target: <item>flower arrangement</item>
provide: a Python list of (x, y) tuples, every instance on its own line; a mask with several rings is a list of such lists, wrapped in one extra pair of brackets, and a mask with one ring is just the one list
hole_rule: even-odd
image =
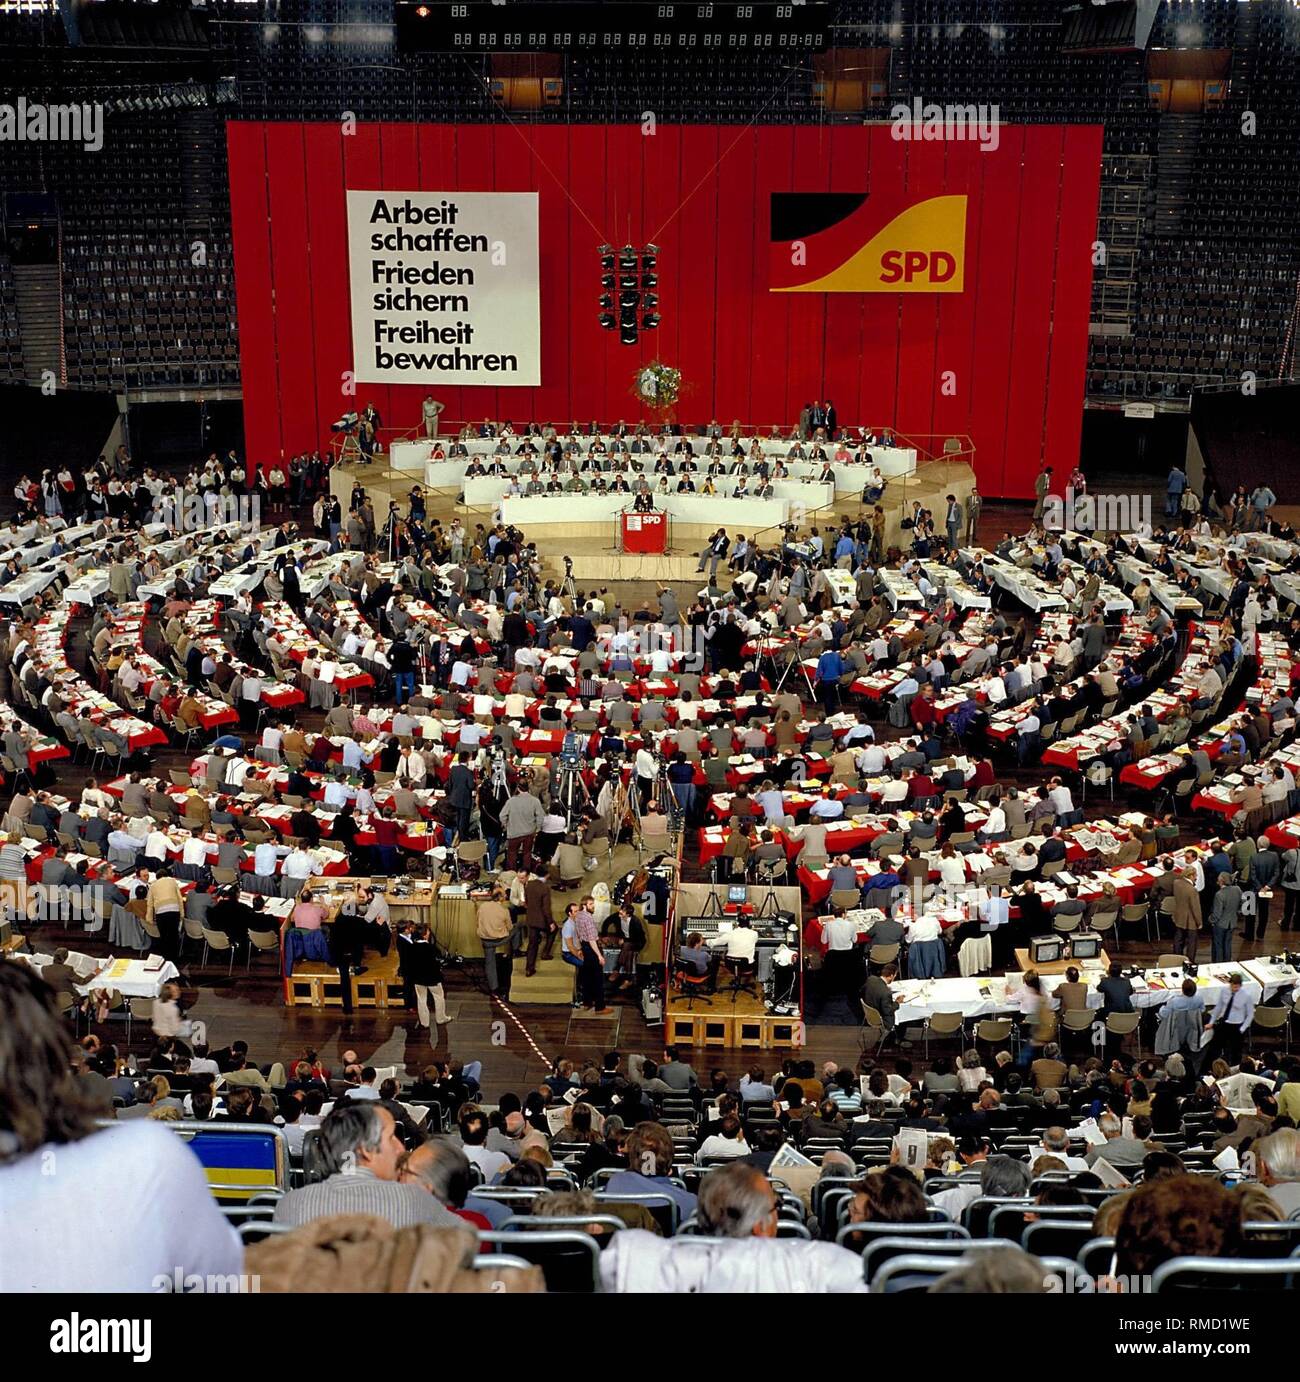
[(681, 379), (681, 371), (656, 361), (638, 369), (634, 376), (632, 392), (639, 401), (649, 408), (666, 410), (675, 406), (679, 399)]

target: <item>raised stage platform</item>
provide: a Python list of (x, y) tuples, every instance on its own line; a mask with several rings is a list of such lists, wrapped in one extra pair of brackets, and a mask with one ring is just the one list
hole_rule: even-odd
[[(680, 517), (673, 517), (669, 552), (663, 556), (618, 552), (615, 520), (543, 522), (532, 516), (518, 518), (521, 526), (545, 557), (573, 556), (575, 577), (584, 581), (632, 580), (688, 582), (694, 579), (699, 551), (720, 522), (734, 534), (741, 531), (767, 545), (778, 539), (776, 527), (755, 529), (750, 500), (730, 505), (719, 496), (715, 521), (693, 524)], [(947, 494), (954, 494), (962, 506), (975, 486), (975, 474), (967, 462), (934, 460), (919, 465), (914, 475), (892, 478), (882, 501), (886, 514), (885, 545), (905, 546), (909, 535), (900, 525), (916, 501), (933, 511), (941, 524)], [(417, 477), (409, 471), (393, 470), (382, 457), (375, 464), (340, 463), (331, 470), (331, 490), (346, 508), (354, 483), (359, 480), (369, 493), (377, 515), (386, 514), (391, 499), (405, 506)], [(870, 511), (857, 496), (842, 493), (833, 504), (801, 514), (801, 527), (836, 528), (842, 516), (856, 518)], [(455, 513), (472, 522), (490, 521), (497, 508), (473, 508), (458, 503), (459, 490), (427, 491), (430, 511), (443, 519)]]

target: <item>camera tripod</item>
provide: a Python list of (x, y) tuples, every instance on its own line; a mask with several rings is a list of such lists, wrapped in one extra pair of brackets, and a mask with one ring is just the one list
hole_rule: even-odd
[(569, 762), (561, 761), (558, 765), (558, 777), (555, 794), (555, 798), (563, 810), (567, 824), (572, 825), (573, 819), (583, 804), (590, 805), (590, 795), (587, 785), (582, 776), (582, 762)]

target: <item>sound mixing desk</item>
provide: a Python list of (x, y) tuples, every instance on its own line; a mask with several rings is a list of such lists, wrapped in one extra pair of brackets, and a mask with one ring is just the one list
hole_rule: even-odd
[[(760, 985), (766, 985), (772, 976), (774, 968), (785, 969), (791, 968), (798, 974), (800, 937), (797, 923), (788, 913), (763, 917), (745, 915), (757, 938), (755, 953), (756, 976)], [(683, 944), (689, 935), (698, 932), (709, 949), (726, 954), (731, 934), (738, 925), (738, 915), (685, 916), (678, 919), (678, 945)], [(787, 963), (778, 963), (778, 956)], [(785, 985), (778, 983), (777, 988), (783, 989)]]

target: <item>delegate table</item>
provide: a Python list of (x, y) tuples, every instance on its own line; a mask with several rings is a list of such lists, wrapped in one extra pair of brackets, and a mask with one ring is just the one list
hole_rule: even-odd
[[(1019, 988), (1023, 975), (1009, 972), (1004, 978), (992, 977), (951, 978), (899, 981), (891, 987), (898, 1005), (895, 1015), (896, 1024), (923, 1022), (934, 1014), (960, 1012), (967, 1021), (1017, 1010), (1018, 1005), (1007, 998)], [(1209, 1013), (1226, 988), (1228, 975), (1241, 972), (1246, 981), (1242, 988), (1258, 1003), (1294, 986), (1299, 975), (1289, 965), (1278, 966), (1265, 961), (1254, 960), (1230, 964), (1200, 965), (1196, 983)], [(1135, 1008), (1142, 1010), (1160, 1006), (1171, 996), (1180, 992), (1185, 975), (1181, 969), (1149, 969), (1133, 979)], [(1104, 998), (1094, 985), (1104, 972), (1100, 961), (1080, 961), (1078, 966), (1088, 987), (1088, 1008), (1100, 1009)], [(1064, 975), (1043, 975), (1043, 987), (1050, 997), (1063, 980)]]
[[(774, 498), (802, 504), (809, 510), (830, 506), (835, 500), (835, 488), (832, 484), (793, 480), (775, 480), (772, 484)], [(506, 498), (511, 482), (510, 478), (494, 476), (473, 476), (466, 479), (464, 485), (464, 502), (470, 507), (489, 507)], [(697, 493), (703, 485), (702, 476), (695, 475), (697, 494), (676, 496), (676, 485), (680, 477), (669, 477), (670, 495), (655, 494), (657, 506), (662, 507), (665, 499), (671, 497), (715, 499), (730, 498), (739, 481), (736, 476), (719, 476), (713, 481), (718, 494), (711, 496)], [(559, 499), (583, 498), (587, 496), (573, 492), (562, 492), (558, 494), (520, 495), (512, 497)], [(625, 507), (633, 502), (635, 495), (630, 492), (611, 493), (610, 498), (622, 498)], [(653, 492), (658, 478), (647, 474)], [(590, 483), (592, 476), (583, 475), (584, 482)], [(629, 477), (629, 484), (640, 477)]]
[[(437, 461), (430, 459), (433, 443), (425, 440), (393, 443), (389, 458), (393, 469), (423, 471), (426, 487), (437, 489), (460, 488), (470, 460), (462, 457)], [(917, 468), (917, 451), (912, 448), (872, 446), (866, 450), (886, 480), (914, 475)], [(821, 462), (785, 458), (792, 444), (787, 441), (774, 442), (769, 439), (762, 443), (765, 457), (768, 461), (783, 460), (792, 479), (801, 480), (820, 473)], [(861, 494), (865, 486), (868, 470), (866, 462), (832, 462), (836, 492)], [(470, 453), (488, 465), (495, 456), (496, 439), (472, 439), (465, 444)], [(541, 463), (540, 445), (535, 440), (539, 453), (537, 457), (513, 455), (500, 457), (511, 475)], [(710, 459), (704, 453), (705, 439), (691, 438), (697, 452), (693, 459), (700, 468), (696, 475), (705, 473)], [(647, 473), (652, 469), (657, 453), (657, 448), (637, 454)], [(723, 459), (730, 465), (729, 443), (724, 443)], [(676, 467), (679, 459), (670, 449), (669, 453)], [(450, 441), (444, 438), (441, 443), (445, 450)], [(746, 461), (751, 467), (755, 463), (746, 455)], [(518, 445), (522, 439), (515, 438), (511, 445)], [(583, 438), (584, 447), (591, 438)]]
[[(790, 501), (784, 499), (730, 498), (674, 493), (655, 496), (655, 508), (685, 522), (702, 525), (720, 525), (744, 530), (773, 527), (786, 521)], [(580, 523), (614, 519), (619, 512), (631, 506), (633, 496), (625, 494), (590, 495), (563, 494), (548, 496), (506, 498), (502, 501), (501, 512), (503, 522), (526, 527), (529, 523)]]

